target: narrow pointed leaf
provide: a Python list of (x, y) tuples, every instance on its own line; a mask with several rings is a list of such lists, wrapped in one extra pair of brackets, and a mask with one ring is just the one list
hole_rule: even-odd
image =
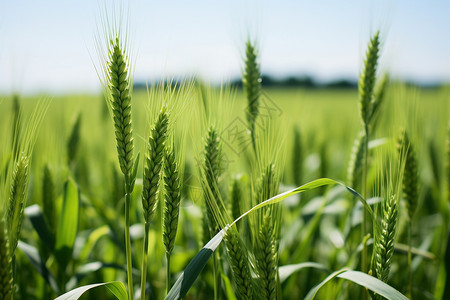
[(73, 180), (69, 179), (64, 186), (63, 202), (56, 234), (55, 256), (64, 270), (71, 258), (74, 244), (78, 228), (80, 197), (79, 189)]
[(165, 299), (166, 300), (182, 299), (186, 295), (188, 291), (195, 281), (205, 266), (212, 254), (222, 241), (226, 231), (230, 227), (225, 227), (210, 240), (200, 251), (189, 263), (183, 272), (172, 287)]
[(303, 263), (287, 265), (286, 265), (279, 267), (279, 273), (280, 283), (282, 283), (293, 274), (303, 269), (308, 268), (314, 268), (323, 271), (328, 272), (328, 269), (323, 265), (318, 263), (312, 262), (305, 262)]
[(337, 277), (349, 280), (361, 286), (363, 286), (384, 297), (391, 300), (407, 300), (408, 298), (398, 291), (389, 285), (374, 277), (362, 272), (349, 270), (339, 274)]
[(74, 300), (78, 299), (86, 292), (91, 289), (103, 286), (107, 288), (111, 293), (113, 293), (116, 298), (120, 300), (127, 300), (127, 293), (124, 285), (121, 282), (115, 281), (113, 282), (101, 283), (88, 285), (77, 288), (62, 295), (56, 298), (55, 300)]

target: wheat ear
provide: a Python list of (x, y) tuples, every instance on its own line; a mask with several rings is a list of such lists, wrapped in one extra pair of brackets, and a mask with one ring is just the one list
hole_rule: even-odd
[[(279, 208), (277, 204), (258, 211), (257, 234), (254, 240), (254, 250), (256, 261), (256, 273), (258, 277), (263, 299), (276, 299), (277, 295), (278, 261), (278, 246), (277, 241), (279, 225)], [(255, 197), (257, 204), (274, 196), (278, 191), (278, 181), (275, 172), (275, 166), (271, 162), (264, 170), (260, 178)]]
[(147, 268), (148, 244), (148, 236), (150, 227), (150, 223), (157, 205), (158, 194), (165, 147), (165, 142), (167, 138), (167, 130), (169, 117), (165, 105), (161, 110), (154, 124), (151, 128), (147, 146), (144, 168), (143, 179), (142, 201), (145, 225), (143, 256), (141, 275), (141, 297), (145, 300), (145, 292)]
[(108, 72), (107, 82), (110, 95), (110, 102), (112, 110), (114, 122), (115, 132), (119, 162), (122, 173), (126, 176), (130, 176), (133, 164), (133, 153), (134, 147), (132, 133), (131, 104), (131, 96), (130, 92), (131, 84), (131, 80), (128, 73), (128, 63), (123, 44), (120, 41), (118, 37), (110, 41), (109, 60), (107, 64)]
[(403, 198), (405, 201), (407, 208), (408, 215), (410, 220), (412, 220), (414, 214), (417, 206), (418, 198), (418, 179), (417, 166), (416, 155), (412, 144), (406, 131), (403, 131), (399, 138), (398, 143), (398, 147), (400, 155), (404, 155), (405, 159), (405, 164), (403, 180), (402, 189), (403, 187)]
[(383, 199), (382, 210), (382, 216), (380, 230), (376, 235), (374, 248), (375, 252), (375, 268), (377, 277), (384, 282), (387, 282), (393, 254), (394, 250), (395, 237), (397, 225), (398, 208), (395, 195), (391, 195), (389, 198)]
[(373, 109), (373, 93), (375, 84), (376, 76), (377, 65), (379, 54), (379, 32), (377, 32), (370, 41), (366, 55), (364, 63), (364, 70), (360, 77), (359, 84), (360, 106), (360, 110), (362, 122), (366, 127), (370, 123), (370, 119)]
[[(214, 127), (209, 127), (206, 142), (204, 148), (204, 154), (203, 173), (205, 177), (205, 185), (204, 193), (205, 197), (209, 197), (209, 199), (217, 203), (221, 200), (220, 193), (218, 185), (219, 178), (221, 170), (221, 145), (217, 131)], [(211, 236), (213, 236), (221, 229), (215, 219), (212, 209), (209, 204), (209, 201), (205, 201), (207, 205), (206, 204), (206, 209), (208, 218), (208, 222)]]
[(128, 73), (128, 58), (125, 52), (124, 44), (120, 42), (119, 36), (110, 39), (108, 54), (108, 60), (106, 63), (108, 98), (112, 112), (115, 130), (116, 144), (120, 168), (125, 178), (125, 232), (126, 254), (127, 268), (128, 300), (133, 299), (133, 287), (130, 230), (130, 217), (131, 193), (134, 187), (135, 175), (133, 164), (133, 156), (134, 146), (132, 134), (131, 103), (131, 94), (130, 90), (132, 86), (130, 77)]
[(261, 80), (260, 69), (259, 65), (257, 61), (257, 54), (254, 44), (253, 46), (249, 39), (246, 44), (246, 48), (245, 67), (242, 79), (243, 84), (247, 100), (247, 106), (246, 115), (251, 135), (253, 148), (256, 152), (255, 135), (255, 128), (256, 120), (258, 116), (259, 112), (259, 98), (261, 90)]
[(165, 152), (164, 163), (164, 169), (165, 203), (163, 217), (163, 242), (165, 247), (167, 263), (166, 282), (166, 290), (168, 293), (170, 286), (170, 258), (174, 246), (178, 225), (180, 203), (181, 201), (181, 191), (179, 169), (175, 156), (174, 150), (174, 146), (173, 146)]
[(238, 299), (248, 300), (253, 299), (253, 287), (252, 276), (250, 270), (248, 256), (247, 252), (240, 238), (237, 230), (234, 227), (228, 230), (224, 240), (225, 240), (226, 249), (233, 274), (233, 278), (235, 286), (236, 295)]
[(148, 141), (144, 167), (143, 182), (142, 201), (144, 212), (144, 218), (146, 223), (150, 222), (156, 208), (160, 177), (162, 167), (165, 147), (165, 143), (167, 138), (167, 130), (169, 117), (165, 107), (163, 107), (158, 116), (156, 121), (152, 127)]
[(21, 156), (16, 164), (13, 172), (8, 203), (6, 222), (8, 227), (10, 251), (10, 254), (13, 256), (18, 243), (21, 226), (26, 199), (26, 193), (29, 168), (29, 160), (27, 156)]

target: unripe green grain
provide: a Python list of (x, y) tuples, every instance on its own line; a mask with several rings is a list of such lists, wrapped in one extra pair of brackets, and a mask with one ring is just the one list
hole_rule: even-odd
[(409, 218), (412, 219), (416, 209), (418, 201), (418, 177), (416, 156), (414, 148), (412, 144), (406, 131), (405, 131), (400, 135), (398, 143), (398, 147), (400, 154), (405, 156), (405, 166), (403, 180), (403, 197), (405, 201)]
[(148, 139), (147, 149), (145, 159), (143, 180), (142, 202), (144, 213), (144, 218), (146, 223), (150, 222), (156, 208), (160, 177), (163, 161), (165, 146), (167, 135), (168, 119), (169, 117), (165, 107), (163, 107), (158, 116), (156, 121), (152, 127), (150, 135)]
[(253, 298), (253, 283), (252, 276), (250, 270), (248, 256), (247, 252), (242, 242), (236, 229), (232, 227), (227, 233), (224, 239), (229, 260), (233, 274), (233, 278), (235, 286), (235, 292), (238, 299), (248, 300)]
[(259, 98), (261, 90), (261, 80), (260, 69), (259, 65), (257, 61), (257, 53), (254, 45), (249, 41), (247, 41), (246, 46), (245, 69), (242, 78), (243, 85), (247, 100), (247, 106), (246, 115), (251, 135), (253, 146), (255, 150), (255, 125), (259, 112)]
[(11, 184), (6, 217), (6, 221), (8, 228), (10, 247), (10, 254), (13, 255), (18, 243), (18, 242), (26, 199), (26, 193), (28, 177), (29, 159), (25, 156), (21, 156), (17, 162), (14, 169)]
[(364, 69), (360, 76), (359, 85), (360, 108), (361, 118), (364, 125), (368, 126), (370, 122), (370, 118), (372, 113), (373, 97), (373, 92), (375, 84), (376, 76), (377, 65), (379, 54), (379, 32), (377, 32), (370, 41), (366, 55), (364, 63)]
[(178, 171), (178, 166), (173, 149), (173, 147), (165, 152), (164, 161), (164, 170), (165, 204), (163, 218), (163, 240), (167, 254), (170, 255), (173, 249), (178, 226), (179, 208), (181, 199), (180, 184), (180, 179)]
[(256, 241), (257, 241), (257, 251), (255, 251), (256, 263), (256, 270), (258, 275), (259, 283), (261, 290), (261, 299), (266, 299), (275, 300), (277, 293), (276, 289), (277, 285), (277, 271), (278, 257), (276, 243), (274, 239), (274, 231), (272, 217), (269, 210), (267, 210), (260, 227)]
[(117, 36), (117, 38), (110, 41), (109, 60), (107, 63), (108, 73), (107, 81), (110, 97), (109, 101), (112, 109), (117, 147), (119, 162), (121, 170), (125, 176), (130, 176), (133, 165), (133, 151), (134, 149), (132, 133), (131, 108), (131, 96), (130, 92), (131, 84), (131, 80), (128, 73), (128, 61), (122, 44)]
[(380, 228), (380, 232), (376, 232), (374, 249), (375, 253), (375, 267), (377, 278), (387, 283), (390, 267), (392, 262), (397, 224), (398, 209), (395, 195), (392, 195), (383, 201), (381, 225)]
[[(208, 129), (206, 141), (204, 148), (204, 154), (203, 171), (205, 178), (204, 196), (209, 198), (210, 201), (215, 201), (218, 205), (221, 200), (219, 188), (218, 184), (221, 171), (221, 145), (218, 134), (215, 128), (213, 126)], [(211, 237), (221, 229), (215, 218), (211, 207), (209, 201), (205, 201)]]

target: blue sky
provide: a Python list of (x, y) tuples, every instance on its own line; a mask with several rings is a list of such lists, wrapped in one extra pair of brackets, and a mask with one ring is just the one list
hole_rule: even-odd
[[(320, 80), (328, 80), (340, 77), (355, 78), (360, 70), (367, 40), (375, 30), (380, 29), (384, 41), (380, 69), (389, 71), (396, 77), (420, 81), (450, 81), (450, 0), (417, 1), (413, 0), (331, 1), (287, 1), (209, 1), (205, 0), (181, 1), (160, 1), (130, 0), (128, 8), (131, 42), (135, 63), (135, 80), (150, 80), (163, 77), (197, 75), (208, 81), (219, 82), (240, 76), (243, 47), (247, 36), (256, 37), (260, 49), (262, 72), (280, 76), (309, 74)], [(19, 92), (25, 93), (44, 92), (88, 92), (101, 90), (94, 66), (98, 61), (94, 39), (101, 16), (104, 4), (108, 5), (113, 1), (80, 0), (76, 1), (24, 0), (0, 1), (0, 93)]]

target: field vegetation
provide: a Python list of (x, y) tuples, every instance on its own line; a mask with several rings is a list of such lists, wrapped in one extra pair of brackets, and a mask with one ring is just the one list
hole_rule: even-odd
[(71, 95), (54, 97), (4, 96), (0, 102), (0, 195), (1, 199), (0, 244), (0, 299), (131, 299), (303, 299), (450, 299), (450, 86), (423, 90), (391, 79), (377, 70), (382, 33), (373, 33), (364, 57), (359, 58), (362, 67), (358, 89), (267, 88), (262, 86), (257, 42), (250, 40), (242, 47), (243, 59), (242, 89), (230, 85), (210, 86), (197, 79), (187, 79), (179, 83), (168, 81), (133, 91), (133, 75), (127, 40), (121, 31), (110, 29), (99, 51), (99, 78), (105, 92), (101, 95)]

